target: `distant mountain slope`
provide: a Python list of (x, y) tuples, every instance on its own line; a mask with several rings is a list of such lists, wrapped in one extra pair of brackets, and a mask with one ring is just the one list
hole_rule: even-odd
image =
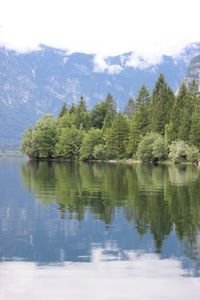
[(192, 80), (195, 80), (198, 84), (200, 88), (200, 55), (199, 55), (195, 57), (191, 60), (191, 61), (189, 65), (187, 70), (185, 79), (188, 84), (191, 83)]
[(190, 45), (180, 56), (175, 58), (164, 56), (162, 60), (159, 64), (151, 66), (141, 60), (139, 66), (135, 67), (130, 67), (130, 59), (134, 53), (129, 53), (114, 57), (110, 57), (99, 62), (95, 56), (81, 53), (75, 53), (70, 55), (61, 50), (41, 46), (41, 50), (28, 53), (17, 53), (0, 47), (0, 146), (11, 145), (18, 145), (22, 132), (45, 113), (49, 112), (57, 114), (64, 100), (69, 104), (73, 101), (76, 103), (82, 94), (85, 98), (89, 108), (99, 101), (103, 100), (107, 93), (111, 92), (115, 98), (120, 109), (123, 109), (129, 96), (134, 96), (142, 84), (146, 84), (152, 90), (156, 79), (161, 72), (165, 73), (166, 80), (173, 89), (177, 88), (179, 84), (183, 79), (188, 65), (191, 58), (200, 53), (200, 45)]

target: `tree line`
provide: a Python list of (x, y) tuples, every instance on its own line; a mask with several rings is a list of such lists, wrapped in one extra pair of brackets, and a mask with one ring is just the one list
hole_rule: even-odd
[(158, 78), (151, 94), (146, 85), (142, 85), (135, 99), (129, 98), (123, 113), (118, 111), (115, 98), (109, 93), (104, 100), (96, 105), (89, 111), (83, 97), (81, 97), (77, 105), (73, 103), (69, 107), (64, 103), (57, 118), (48, 114), (38, 121), (34, 128), (30, 128), (26, 130), (23, 136), (21, 150), (32, 159), (51, 159), (53, 158), (71, 160), (94, 160), (125, 159), (129, 158), (138, 159), (145, 161), (155, 161), (167, 159), (169, 158), (177, 162), (184, 160), (192, 161), (198, 159), (200, 146), (200, 136), (199, 132), (200, 124), (200, 95), (197, 82), (193, 81), (189, 86), (184, 82), (180, 84), (176, 95), (166, 82), (163, 73)]

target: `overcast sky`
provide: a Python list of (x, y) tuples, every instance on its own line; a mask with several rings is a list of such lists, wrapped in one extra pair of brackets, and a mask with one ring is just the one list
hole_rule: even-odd
[(78, 51), (88, 53), (93, 53), (105, 56), (121, 54), (126, 52), (133, 51), (147, 59), (154, 60), (162, 54), (176, 54), (188, 43), (200, 41), (200, 0), (86, 0), (0, 0), (0, 44), (21, 51), (37, 48), (40, 43), (55, 47), (68, 49), (70, 51)]

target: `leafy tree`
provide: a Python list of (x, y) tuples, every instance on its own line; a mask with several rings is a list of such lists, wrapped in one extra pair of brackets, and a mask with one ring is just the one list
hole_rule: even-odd
[(62, 128), (60, 135), (58, 137), (58, 141), (56, 145), (56, 149), (55, 153), (57, 157), (61, 157), (67, 159), (74, 160), (78, 158), (80, 153), (80, 147), (82, 142), (83, 134), (82, 130), (77, 129), (74, 125), (71, 127)]
[(104, 144), (99, 144), (94, 146), (94, 150), (93, 153), (94, 159), (101, 160), (105, 160), (107, 159), (107, 155), (106, 148)]
[(197, 148), (194, 146), (190, 147), (188, 144), (183, 141), (179, 141), (181, 140), (177, 141), (174, 141), (169, 147), (169, 157), (173, 162), (178, 163), (188, 160), (190, 161), (197, 160), (199, 156), (199, 152)]
[(59, 133), (61, 129), (69, 127), (72, 127), (75, 123), (75, 116), (74, 114), (70, 114), (69, 111), (65, 111), (67, 112), (61, 117), (57, 120), (57, 129), (58, 133)]
[(138, 146), (137, 155), (138, 158), (143, 161), (157, 161), (166, 158), (167, 151), (166, 150), (165, 141), (163, 137), (159, 134), (158, 133), (150, 132), (151, 133), (147, 133), (141, 141)]
[(94, 147), (102, 143), (102, 132), (100, 129), (96, 129), (92, 128), (84, 135), (80, 151), (80, 156), (82, 160), (91, 160), (95, 158), (94, 155)]
[(106, 140), (106, 149), (107, 149), (110, 156), (110, 157), (115, 158), (121, 159), (125, 157), (126, 155), (127, 141), (128, 143), (129, 128), (127, 120), (122, 114), (117, 114), (114, 120), (113, 121), (111, 128), (107, 131)]
[(34, 130), (31, 128), (29, 128), (24, 134), (22, 140), (21, 147), (21, 151), (27, 155), (28, 155), (30, 159), (34, 159), (38, 158), (39, 155), (38, 144), (34, 135)]
[(54, 119), (52, 115), (46, 115), (45, 117), (37, 122), (36, 125), (34, 133), (34, 137), (37, 142), (38, 146), (39, 158), (50, 158), (54, 156), (56, 141), (57, 143), (57, 123), (55, 119)]

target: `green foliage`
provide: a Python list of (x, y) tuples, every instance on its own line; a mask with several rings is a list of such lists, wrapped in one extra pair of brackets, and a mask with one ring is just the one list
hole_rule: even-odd
[(197, 147), (193, 146), (192, 146), (188, 148), (187, 151), (187, 160), (193, 162), (197, 161), (197, 159), (198, 161), (200, 156), (199, 149)]
[(153, 150), (152, 152), (153, 156), (153, 160), (161, 160), (166, 159), (168, 155), (165, 140), (162, 136), (158, 136), (158, 138), (154, 141), (153, 146)]
[[(166, 83), (162, 73), (157, 80), (152, 95), (144, 85), (142, 85), (135, 99), (129, 98), (123, 114), (117, 112), (116, 103), (111, 93), (106, 96), (105, 100), (95, 105), (91, 111), (88, 111), (85, 100), (82, 96), (77, 105), (71, 104), (69, 111), (64, 103), (57, 118), (47, 115), (37, 122), (34, 128), (28, 130), (24, 133), (21, 147), (23, 152), (28, 155), (31, 159), (50, 159), (56, 157), (60, 157), (73, 160), (80, 158), (84, 160), (91, 159), (105, 159), (109, 158), (120, 159), (137, 156), (144, 161), (153, 160), (159, 160), (167, 157), (167, 145), (169, 145), (174, 141), (182, 141), (191, 146), (190, 151), (186, 154), (179, 152), (176, 154), (171, 154), (174, 161), (180, 161), (185, 159), (194, 160), (197, 156), (197, 150), (200, 149), (200, 136), (199, 132), (200, 124), (200, 95), (197, 83), (193, 82), (188, 86), (183, 82), (180, 86), (176, 97), (172, 91)], [(156, 140), (154, 140), (156, 132), (158, 134)]]
[(90, 125), (90, 116), (88, 112), (86, 107), (86, 103), (83, 97), (81, 97), (79, 102), (76, 108), (75, 109), (74, 116), (75, 120), (75, 124), (77, 128), (79, 128), (83, 127), (85, 129), (89, 129)]
[(148, 90), (144, 84), (139, 91), (137, 96), (136, 99), (136, 108), (135, 112), (132, 117), (130, 125), (129, 139), (128, 141), (127, 152), (129, 157), (133, 156), (136, 154), (137, 148), (142, 136), (144, 136), (148, 131), (149, 127), (150, 113), (149, 109), (150, 101), (150, 95)]
[(59, 118), (63, 117), (67, 112), (68, 111), (66, 105), (66, 103), (64, 103), (61, 109), (59, 114)]
[(135, 103), (132, 97), (129, 97), (128, 102), (124, 110), (124, 114), (128, 116), (130, 118), (132, 117), (134, 112), (135, 112)]
[(108, 112), (108, 103), (106, 101), (102, 101), (104, 102), (98, 103), (98, 104), (94, 106), (93, 110), (91, 112), (91, 125), (92, 127), (101, 129), (103, 126), (105, 118)]
[(94, 159), (101, 160), (106, 160), (107, 158), (107, 154), (105, 145), (101, 144), (97, 144), (99, 145), (95, 145), (94, 148), (93, 155)]
[(135, 153), (136, 155), (138, 145), (140, 141), (141, 137), (141, 133), (136, 119), (137, 118), (133, 117), (130, 124), (130, 128), (129, 133), (127, 147), (127, 153), (128, 157), (133, 157)]
[(106, 98), (105, 101), (107, 108), (106, 116), (105, 116), (103, 125), (103, 129), (105, 130), (111, 127), (112, 125), (113, 120), (117, 112), (116, 105), (116, 103), (114, 97), (109, 93)]
[(189, 114), (189, 121), (191, 117), (188, 112), (187, 109), (189, 107), (186, 107), (187, 103), (191, 99), (188, 99), (189, 95), (187, 86), (186, 85), (184, 81), (180, 86), (178, 91), (178, 95), (176, 96), (171, 116), (171, 123), (173, 126), (173, 140), (181, 139), (185, 140), (184, 136), (187, 136), (189, 128), (186, 128), (185, 123), (185, 121), (188, 126), (188, 122), (187, 118)]
[(56, 145), (56, 149), (55, 151), (56, 157), (60, 157), (65, 159), (74, 160), (78, 158), (79, 158), (80, 150), (80, 146), (82, 141), (83, 135), (83, 134), (82, 130), (77, 129), (74, 125), (71, 127), (62, 128), (60, 135), (58, 137), (58, 141)]
[(95, 158), (94, 155), (94, 147), (97, 145), (101, 144), (102, 140), (102, 132), (100, 129), (96, 129), (92, 128), (86, 133), (85, 134), (82, 143), (80, 151), (80, 158), (83, 160), (92, 160)]
[(143, 161), (157, 161), (166, 158), (167, 154), (164, 138), (159, 134), (158, 133), (150, 132), (151, 133), (147, 133), (141, 141), (138, 146), (137, 155), (138, 158)]
[(189, 138), (190, 144), (197, 146), (200, 150), (200, 103), (198, 103), (195, 107), (194, 111), (192, 115), (191, 130)]
[(114, 158), (121, 159), (125, 157), (126, 157), (126, 152), (128, 140), (129, 130), (129, 128), (127, 120), (122, 114), (118, 114), (113, 121), (112, 126), (107, 132), (106, 137), (106, 148), (110, 157), (110, 158)]
[(40, 158), (50, 158), (54, 156), (55, 151), (55, 147), (57, 140), (57, 123), (55, 119), (50, 115), (46, 115), (45, 117), (37, 122), (36, 125), (34, 132), (34, 138), (37, 144), (37, 150), (39, 159)]
[(183, 141), (174, 141), (169, 147), (169, 157), (173, 162), (178, 163), (182, 162), (183, 161), (194, 161), (198, 159), (199, 155), (199, 151), (197, 147), (193, 146), (190, 147), (188, 144)]
[(153, 91), (151, 105), (151, 130), (155, 132), (157, 132), (163, 135), (165, 130), (165, 125), (169, 123), (171, 115), (172, 108), (174, 103), (174, 94), (173, 92), (167, 84), (163, 75), (161, 74), (157, 80)]
[(57, 128), (58, 134), (60, 130), (67, 127), (72, 127), (75, 123), (75, 115), (73, 114), (71, 114), (67, 111), (64, 115), (57, 120)]
[(21, 151), (27, 155), (32, 159), (35, 159), (39, 157), (39, 154), (38, 145), (34, 135), (34, 131), (30, 128), (24, 133), (21, 146)]

